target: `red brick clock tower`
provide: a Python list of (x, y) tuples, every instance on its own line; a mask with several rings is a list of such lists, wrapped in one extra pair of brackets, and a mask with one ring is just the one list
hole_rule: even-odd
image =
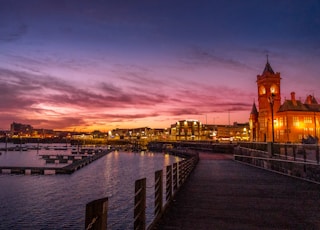
[(263, 72), (261, 75), (257, 75), (258, 100), (259, 113), (258, 118), (258, 122), (259, 130), (256, 136), (256, 141), (272, 141), (272, 109), (274, 115), (279, 109), (281, 104), (280, 83), (281, 78), (279, 72), (274, 72), (267, 58), (267, 62)]

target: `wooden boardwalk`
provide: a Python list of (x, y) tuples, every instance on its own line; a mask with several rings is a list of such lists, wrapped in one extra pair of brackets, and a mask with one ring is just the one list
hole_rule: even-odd
[(183, 229), (195, 229), (199, 230), (204, 229), (315, 229), (320, 229), (320, 185), (282, 175), (239, 163), (232, 160), (232, 155), (214, 154), (207, 154), (201, 153), (199, 163), (190, 177), (177, 194), (174, 200), (166, 211), (163, 216), (153, 229), (164, 229), (168, 230)]

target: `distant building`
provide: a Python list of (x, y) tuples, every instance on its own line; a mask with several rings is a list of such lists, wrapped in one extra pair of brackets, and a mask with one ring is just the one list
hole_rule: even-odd
[(11, 136), (20, 136), (29, 137), (31, 136), (33, 131), (33, 127), (31, 125), (18, 123), (13, 122), (10, 126), (10, 132)]
[(125, 140), (144, 139), (149, 138), (152, 132), (152, 129), (147, 127), (141, 127), (143, 128), (124, 129), (115, 129), (108, 132), (108, 139), (110, 140), (114, 139), (115, 140)]
[(47, 129), (33, 129), (32, 136), (32, 137), (39, 138), (51, 138), (57, 136), (57, 132), (53, 131), (55, 130)]
[(249, 123), (240, 123), (234, 122), (233, 125), (218, 125), (216, 129), (216, 135), (215, 139), (218, 141), (222, 142), (225, 141), (249, 141), (250, 137), (249, 130)]
[(197, 140), (201, 140), (202, 138), (202, 126), (200, 121), (196, 120), (179, 120), (181, 121), (177, 121), (175, 124), (171, 125), (171, 140), (176, 141)]
[(249, 120), (250, 126), (250, 138), (252, 141), (267, 142), (275, 141), (276, 142), (300, 142), (309, 137), (318, 138), (320, 129), (319, 123), (320, 113), (320, 106), (313, 95), (308, 95), (305, 101), (297, 100), (294, 92), (292, 92), (289, 101), (287, 98), (282, 105), (281, 102), (281, 78), (279, 72), (275, 73), (272, 68), (268, 60), (262, 74), (257, 76), (258, 100), (259, 111), (254, 103), (251, 111)]
[(181, 120), (171, 125), (171, 140), (176, 141), (209, 141), (249, 141), (249, 123), (240, 124), (236, 122), (232, 125), (221, 125), (203, 124), (197, 120)]

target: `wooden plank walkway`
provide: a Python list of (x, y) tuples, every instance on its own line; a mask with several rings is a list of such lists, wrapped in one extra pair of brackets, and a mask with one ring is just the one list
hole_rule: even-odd
[(177, 194), (174, 200), (161, 219), (153, 228), (158, 230), (193, 229), (199, 230), (206, 229), (316, 229), (320, 229), (320, 185), (292, 178), (282, 175), (239, 163), (232, 160), (232, 155), (214, 154), (207, 154), (201, 153), (199, 163), (190, 177)]

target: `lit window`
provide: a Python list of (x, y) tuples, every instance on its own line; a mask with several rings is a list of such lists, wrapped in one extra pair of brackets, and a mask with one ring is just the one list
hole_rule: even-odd
[(283, 122), (284, 124), (283, 117), (280, 117), (279, 120), (279, 127), (283, 127)]
[(259, 91), (260, 94), (265, 94), (266, 92), (266, 90), (264, 86), (260, 86)]
[(312, 122), (312, 118), (310, 117), (304, 117), (304, 123), (307, 124), (311, 124)]
[(293, 125), (297, 127), (299, 126), (299, 117), (293, 117)]
[(270, 88), (270, 92), (273, 94), (274, 94), (278, 93), (277, 86), (276, 85), (272, 85)]

